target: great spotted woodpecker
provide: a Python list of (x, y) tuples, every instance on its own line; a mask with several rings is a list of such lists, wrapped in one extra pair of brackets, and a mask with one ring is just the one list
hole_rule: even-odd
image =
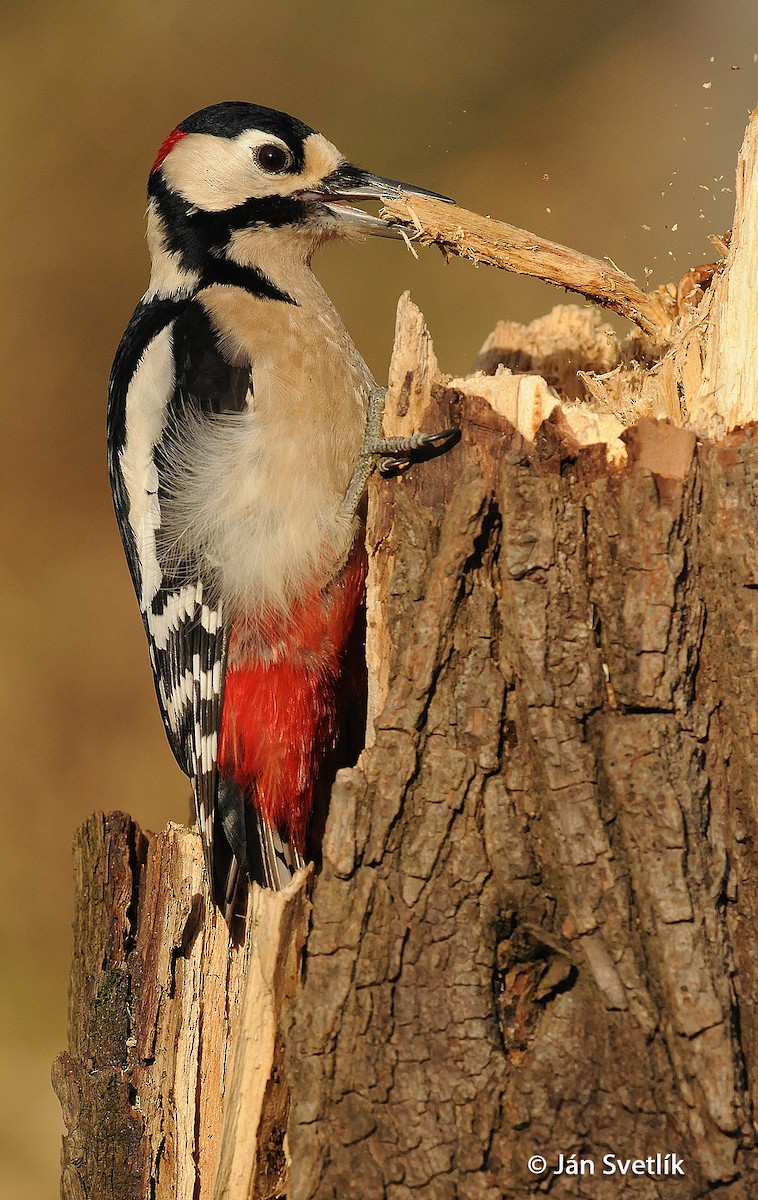
[(405, 192), (434, 195), (357, 169), (321, 135), (291, 116), (248, 103), (228, 102), (207, 107), (184, 120), (162, 143), (148, 179), (147, 237), (152, 261), (151, 281), (119, 344), (110, 379), (108, 415), (109, 468), (117, 517), (146, 632), (160, 709), (173, 753), (192, 783), (211, 894), (231, 924), (241, 875), (278, 889), (304, 860), (314, 794), (330, 782), (339, 761), (340, 730), (360, 705), (360, 615), (365, 575), (361, 500), (372, 465), (445, 451), (455, 438), (452, 432), (393, 441), (381, 438), (382, 394), (309, 266), (315, 250), (331, 238), (360, 234), (397, 235), (392, 226), (350, 203)]

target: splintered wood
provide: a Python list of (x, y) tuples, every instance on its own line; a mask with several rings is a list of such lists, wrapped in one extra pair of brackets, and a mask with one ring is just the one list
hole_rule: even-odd
[(758, 419), (758, 293), (756, 287), (758, 276), (758, 107), (752, 114), (740, 153), (737, 170), (735, 219), (726, 259), (726, 269), (717, 280), (712, 292), (708, 323), (707, 364), (702, 384), (690, 413), (692, 424), (713, 436)]
[(225, 921), (208, 904), (199, 834), (178, 825), (148, 839), (125, 814), (94, 814), (78, 833), (74, 851), (77, 897), (69, 1020), (69, 1049), (54, 1063), (53, 1080), (68, 1131), (63, 1144), (61, 1196), (68, 1200), (272, 1200), (287, 1189), (287, 1168), (284, 1145), (289, 1099), (282, 1069), (281, 1015), (283, 1005), (296, 987), (307, 926), (306, 871), (283, 892), (250, 892), (244, 945), (231, 946)]
[(636, 324), (655, 342), (665, 339), (670, 323), (669, 316), (657, 297), (643, 293), (631, 278), (610, 264), (587, 256), (514, 226), (439, 201), (404, 193), (399, 200), (384, 200), (384, 216), (394, 219), (422, 244), (437, 245), (445, 254), (463, 257), (475, 262), (534, 277), (578, 293), (600, 306), (608, 308)]
[[(611, 457), (624, 458), (617, 435), (641, 416), (670, 419), (707, 436), (717, 436), (758, 418), (758, 325), (754, 283), (758, 272), (758, 108), (750, 119), (738, 162), (734, 229), (722, 263), (692, 268), (677, 286), (672, 284), (645, 295), (627, 275), (611, 266), (512, 226), (436, 201), (409, 195), (384, 203), (384, 215), (398, 223), (412, 241), (441, 247), (442, 252), (541, 279), (576, 292), (634, 322), (640, 331), (620, 341), (612, 328), (574, 306), (562, 306), (528, 327), (502, 321), (483, 347), (475, 367), (493, 377), (498, 370), (518, 377), (518, 383), (477, 379), (476, 390), (501, 409), (523, 434), (558, 403), (582, 442), (591, 435), (592, 412), (598, 440), (607, 440)], [(552, 337), (562, 342), (561, 348), (547, 345)], [(596, 352), (599, 337), (605, 344)]]

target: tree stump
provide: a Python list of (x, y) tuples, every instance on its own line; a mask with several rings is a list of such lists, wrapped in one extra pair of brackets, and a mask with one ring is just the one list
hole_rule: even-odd
[(68, 1053), (59, 1057), (54, 1075), (66, 1122), (62, 1193), (65, 1200), (274, 1200), (519, 1200), (533, 1195), (746, 1200), (758, 1193), (758, 1139), (753, 1121), (758, 1085), (758, 840), (758, 525), (758, 311), (758, 110), (739, 159), (736, 223), (725, 261), (656, 296), (671, 319), (665, 343), (654, 348), (643, 332), (621, 343), (593, 312), (568, 306), (525, 328), (504, 322), (484, 345), (474, 377), (453, 381), (440, 374), (423, 320), (407, 298), (400, 301), (385, 432), (460, 425), (462, 442), (451, 454), (370, 488), (368, 630), (370, 709), (366, 750), (334, 785), (319, 877), (302, 876), (278, 897), (253, 890), (245, 945), (230, 949), (225, 926), (206, 904), (197, 834), (177, 826), (148, 839), (123, 815), (92, 817), (77, 839), (77, 912)]

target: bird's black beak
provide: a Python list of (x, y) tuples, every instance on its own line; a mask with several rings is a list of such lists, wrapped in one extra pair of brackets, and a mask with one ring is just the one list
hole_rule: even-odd
[(344, 164), (324, 180), (318, 191), (319, 198), (344, 231), (384, 237), (403, 237), (399, 227), (390, 224), (384, 219), (352, 206), (352, 201), (395, 199), (402, 193), (438, 200), (453, 205), (455, 201), (438, 193), (396, 180), (377, 176), (348, 164)]

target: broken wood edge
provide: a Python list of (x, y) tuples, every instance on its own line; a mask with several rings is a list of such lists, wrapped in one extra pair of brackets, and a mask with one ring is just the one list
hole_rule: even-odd
[(247, 916), (245, 983), (237, 1032), (233, 1043), (230, 1082), (224, 1098), (224, 1113), (218, 1169), (213, 1194), (215, 1200), (249, 1197), (264, 1200), (286, 1193), (289, 1171), (285, 1143), (290, 1100), (284, 1074), (281, 1020), (284, 1007), (293, 995), (299, 978), (310, 913), (309, 887), (314, 868), (310, 865), (296, 873), (291, 884), (280, 892), (271, 892), (254, 885), (250, 893)]
[[(723, 263), (687, 271), (676, 292), (670, 284), (646, 295), (629, 276), (610, 265), (516, 227), (437, 201), (404, 193), (396, 199), (385, 199), (382, 211), (387, 218), (399, 224), (410, 239), (439, 246), (443, 252), (537, 278), (578, 293), (596, 305), (613, 310), (638, 325), (652, 343), (642, 348), (669, 377), (668, 415), (706, 436), (715, 437), (758, 419), (758, 331), (753, 294), (758, 271), (758, 106), (748, 121), (737, 164), (733, 231), (728, 246), (719, 240), (727, 255)], [(597, 396), (602, 398), (605, 380), (599, 376)]]
[(723, 268), (708, 293), (708, 331), (704, 357), (705, 363), (701, 385), (689, 408), (688, 419), (692, 426), (715, 438), (758, 419), (758, 314), (756, 302), (756, 280), (758, 276), (758, 105), (751, 114), (738, 158), (736, 178), (734, 223)]
[(542, 376), (535, 374), (514, 375), (500, 368), (494, 376), (480, 375), (450, 379), (446, 385), (466, 396), (479, 398), (489, 405), (495, 412), (509, 421), (527, 441), (534, 443), (538, 431), (544, 422), (558, 415), (562, 417), (580, 447), (603, 444), (610, 464), (623, 467), (628, 453), (621, 437), (627, 426), (611, 412), (598, 412), (585, 405), (564, 403)]
[[(429, 413), (438, 394), (455, 395), (461, 412), (476, 408), (480, 417), (491, 411), (499, 430), (512, 429), (536, 455), (537, 432), (550, 420), (560, 422), (564, 433), (573, 439), (577, 449), (603, 444), (609, 470), (618, 469), (626, 463), (625, 425), (610, 413), (597, 413), (587, 406), (562, 404), (559, 396), (540, 374), (515, 374), (500, 368), (491, 376), (480, 372), (464, 378), (451, 378), (440, 371), (430, 333), (420, 310), (405, 291), (398, 303), (393, 350), (390, 365), (383, 423), (386, 436), (406, 436), (429, 427)], [(368, 751), (374, 745), (376, 721), (388, 696), (390, 665), (393, 659), (392, 636), (384, 602), (394, 568), (393, 556), (385, 554), (375, 538), (374, 516), (381, 499), (377, 491), (389, 485), (382, 479), (370, 482), (367, 547), (369, 560), (366, 596), (366, 657), (368, 673), (368, 709), (365, 747)], [(418, 472), (428, 471), (428, 464), (417, 467)]]
[[(714, 353), (713, 323), (720, 319), (721, 307), (707, 291), (697, 308), (688, 313), (663, 357), (649, 365), (635, 364), (626, 370), (637, 371), (646, 401), (627, 421), (612, 411), (606, 392), (611, 376), (625, 369), (621, 363), (605, 376), (576, 370), (577, 377), (584, 379), (596, 403), (567, 403), (539, 372), (513, 371), (500, 365), (489, 375), (481, 371), (456, 379), (441, 373), (424, 317), (407, 292), (399, 299), (384, 418), (386, 436), (406, 436), (429, 427), (429, 413), (440, 393), (455, 394), (461, 411), (478, 406), (478, 420), (486, 409), (505, 422), (525, 440), (524, 452), (536, 457), (538, 437), (546, 422), (560, 428), (560, 438), (572, 441), (575, 452), (602, 445), (607, 471), (622, 470), (628, 465), (630, 442), (651, 446), (655, 439), (648, 428), (663, 420), (686, 435), (686, 451), (697, 437), (714, 439), (726, 433), (724, 421), (698, 421), (697, 400), (707, 378), (708, 352)], [(372, 520), (376, 507), (375, 488), (388, 486), (384, 481), (372, 481), (369, 490), (367, 617), (368, 714), (366, 748), (375, 744), (375, 723), (387, 697), (392, 656), (392, 638), (383, 603), (393, 571), (393, 559), (372, 543)], [(634, 462), (663, 477), (678, 477), (679, 450), (667, 467), (665, 460), (676, 440), (660, 434), (668, 450), (650, 449), (650, 462), (636, 449)], [(751, 167), (742, 169), (746, 179), (756, 180), (756, 120), (752, 121), (745, 144), (752, 147)], [(758, 416), (758, 373), (754, 395), (745, 398), (740, 413)], [(740, 303), (752, 312), (746, 285), (739, 290)], [(745, 183), (739, 193), (738, 204), (752, 194)], [(758, 355), (758, 322), (753, 322), (752, 338)], [(723, 369), (735, 370), (733, 357)], [(729, 303), (735, 304), (734, 289)], [(520, 327), (527, 335), (531, 327)], [(758, 194), (754, 207), (758, 215)], [(492, 349), (491, 338), (484, 345)]]
[(104, 1194), (102, 1179), (112, 1181), (107, 1196), (194, 1196), (196, 1200), (272, 1200), (286, 1191), (289, 1168), (286, 1153), (289, 1090), (283, 1069), (282, 1014), (298, 983), (310, 909), (308, 893), (313, 868), (300, 870), (286, 890), (276, 893), (253, 887), (249, 893), (244, 940), (233, 944), (222, 915), (212, 906), (205, 881), (202, 849), (198, 830), (171, 822), (161, 833), (145, 835), (125, 813), (94, 813), (78, 830), (74, 841), (75, 909), (68, 1048), (57, 1057), (52, 1074), (66, 1126), (62, 1158), (63, 1200), (94, 1200)]

